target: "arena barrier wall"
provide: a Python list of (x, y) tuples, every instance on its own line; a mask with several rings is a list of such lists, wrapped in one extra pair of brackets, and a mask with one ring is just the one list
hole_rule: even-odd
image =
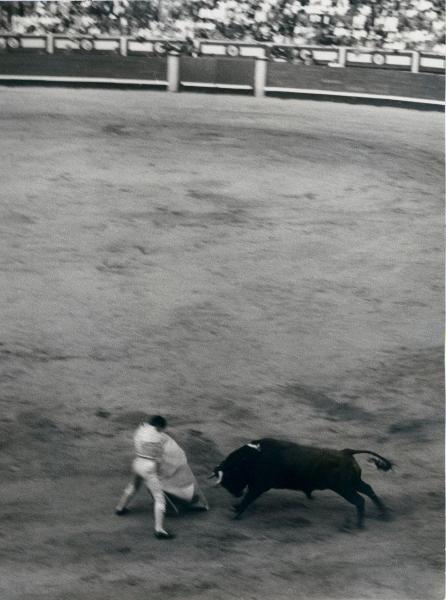
[(153, 86), (163, 88), (167, 87), (167, 57), (147, 56), (129, 56), (125, 57), (117, 55), (112, 56), (104, 54), (52, 54), (54, 55), (25, 53), (21, 54), (12, 54), (0, 55), (0, 81), (16, 77), (17, 82), (21, 80), (48, 82), (55, 81), (89, 83), (116, 83)]
[(125, 38), (86, 38), (72, 39), (60, 35), (36, 36), (22, 36), (0, 35), (0, 83), (9, 84), (119, 85), (166, 89), (173, 92), (192, 89), (237, 91), (261, 96), (268, 95), (297, 96), (412, 105), (419, 104), (443, 110), (444, 106), (444, 57), (422, 52), (386, 52), (368, 49), (260, 44), (207, 41), (199, 41), (192, 47), (185, 42), (162, 40), (140, 40)]
[(428, 73), (422, 73), (414, 74), (410, 72), (400, 71), (366, 70), (356, 67), (345, 69), (337, 69), (326, 67), (291, 65), (287, 63), (274, 63), (268, 68), (265, 89), (266, 94), (278, 93), (287, 94), (317, 94), (326, 95), (330, 93), (354, 97), (362, 95), (396, 99), (402, 98), (443, 102), (444, 98), (444, 77)]
[(193, 88), (228, 89), (244, 91), (253, 91), (254, 85), (255, 61), (251, 59), (215, 58), (210, 58), (204, 57), (200, 58), (184, 57), (180, 57), (180, 85), (182, 89)]

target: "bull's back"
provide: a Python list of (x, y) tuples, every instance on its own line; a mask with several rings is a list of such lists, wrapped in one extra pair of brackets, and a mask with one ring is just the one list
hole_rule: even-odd
[(352, 457), (336, 450), (299, 445), (293, 442), (283, 441), (267, 438), (259, 441), (262, 452), (268, 464), (267, 471), (274, 471), (272, 488), (292, 489), (308, 491), (316, 489), (325, 489), (337, 487), (341, 478), (349, 479), (356, 476), (357, 463)]

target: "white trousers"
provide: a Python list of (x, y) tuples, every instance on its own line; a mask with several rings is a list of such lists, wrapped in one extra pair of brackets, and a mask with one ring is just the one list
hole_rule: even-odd
[(133, 462), (132, 469), (135, 475), (141, 478), (150, 492), (154, 500), (155, 508), (160, 510), (165, 511), (165, 497), (157, 473), (157, 465), (156, 461), (139, 457), (136, 457)]

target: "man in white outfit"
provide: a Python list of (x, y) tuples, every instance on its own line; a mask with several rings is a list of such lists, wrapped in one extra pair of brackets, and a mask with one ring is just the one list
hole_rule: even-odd
[(121, 515), (127, 513), (127, 506), (138, 490), (143, 480), (154, 499), (154, 507), (155, 535), (158, 539), (169, 539), (174, 536), (164, 529), (164, 518), (166, 507), (166, 493), (187, 503), (188, 507), (195, 510), (208, 510), (208, 504), (199, 489), (195, 478), (188, 464), (185, 453), (175, 441), (165, 433), (167, 422), (162, 416), (154, 416), (147, 422), (143, 422), (136, 430), (134, 436), (134, 444), (136, 456), (132, 465), (133, 479), (126, 487), (122, 496), (116, 508), (116, 514)]

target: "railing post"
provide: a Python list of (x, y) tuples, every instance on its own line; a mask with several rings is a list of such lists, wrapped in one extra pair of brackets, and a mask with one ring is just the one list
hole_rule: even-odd
[(411, 72), (414, 73), (418, 73), (419, 71), (420, 60), (420, 56), (419, 52), (414, 51), (412, 54), (411, 68)]
[(120, 55), (123, 56), (127, 56), (127, 37), (125, 36), (121, 36), (120, 39)]
[(259, 57), (255, 59), (254, 78), (254, 93), (255, 97), (263, 97), (265, 94), (266, 79), (267, 71), (267, 65), (268, 59), (263, 57), (261, 58)]
[(54, 52), (54, 39), (52, 34), (50, 32), (46, 37), (46, 50), (48, 54), (53, 54)]
[(347, 51), (346, 47), (342, 46), (339, 49), (339, 67), (345, 67), (346, 65), (346, 57)]
[(167, 88), (169, 92), (179, 92), (180, 75), (180, 71), (179, 67), (180, 61), (180, 57), (178, 53), (174, 52), (168, 54), (167, 61)]

